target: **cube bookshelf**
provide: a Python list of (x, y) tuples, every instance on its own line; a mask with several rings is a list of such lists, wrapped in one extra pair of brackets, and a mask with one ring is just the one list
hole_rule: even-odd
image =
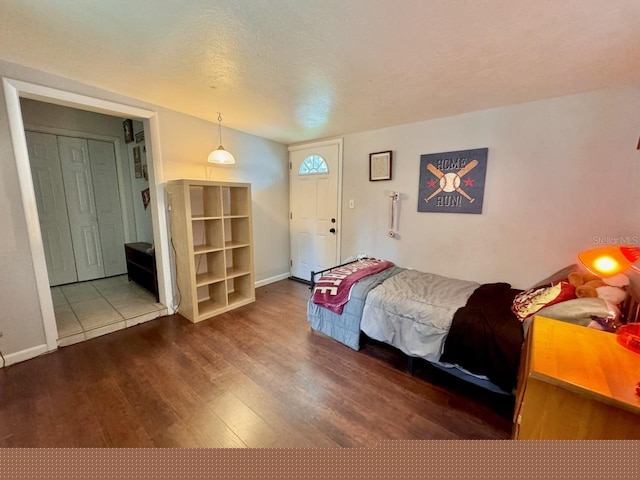
[(172, 242), (175, 250), (175, 257), (177, 284), (182, 297), (178, 312), (193, 322), (198, 322), (255, 301), (255, 292), (253, 266), (253, 246), (250, 184), (191, 180), (174, 180), (167, 183), (169, 198)]

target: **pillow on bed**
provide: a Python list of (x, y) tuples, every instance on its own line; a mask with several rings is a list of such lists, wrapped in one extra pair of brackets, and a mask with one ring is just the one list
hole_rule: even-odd
[(542, 316), (574, 324), (607, 331), (614, 333), (621, 324), (620, 318), (621, 314), (619, 309), (614, 305), (602, 299), (594, 297), (588, 298), (579, 298), (567, 300), (541, 309), (534, 315), (527, 317), (523, 322), (523, 329), (526, 337), (529, 328), (534, 316)]
[(570, 323), (586, 326), (590, 324), (592, 320), (599, 319), (615, 320), (619, 319), (620, 314), (620, 310), (616, 307), (603, 299), (595, 297), (589, 298), (578, 298), (569, 300), (546, 307), (538, 311), (535, 315), (543, 316)]
[(532, 288), (517, 295), (514, 300), (511, 309), (520, 321), (536, 313), (543, 308), (568, 300), (575, 298), (575, 288), (567, 282), (561, 281), (550, 285)]

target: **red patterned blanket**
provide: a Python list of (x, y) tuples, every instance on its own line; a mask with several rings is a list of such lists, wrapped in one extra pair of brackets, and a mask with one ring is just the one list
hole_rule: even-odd
[(380, 272), (395, 265), (392, 262), (374, 259), (365, 259), (348, 264), (325, 273), (316, 283), (313, 294), (313, 302), (334, 312), (341, 315), (344, 306), (349, 299), (351, 288), (357, 281), (363, 278)]

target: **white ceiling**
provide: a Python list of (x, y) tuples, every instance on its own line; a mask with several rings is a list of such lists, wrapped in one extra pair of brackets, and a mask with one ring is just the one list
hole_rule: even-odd
[(333, 136), (606, 87), (640, 83), (640, 0), (261, 0), (82, 0), (1, 0), (0, 5), (0, 58), (42, 70), (216, 122), (217, 112), (222, 112), (224, 125), (285, 143)]

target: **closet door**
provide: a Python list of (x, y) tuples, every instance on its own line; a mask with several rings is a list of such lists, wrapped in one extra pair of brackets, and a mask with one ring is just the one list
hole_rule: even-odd
[(26, 131), (26, 137), (42, 238), (50, 286), (76, 282), (77, 278), (71, 234), (69, 226), (64, 186), (58, 151), (57, 137), (53, 135)]
[(62, 171), (64, 180), (69, 222), (75, 255), (76, 267), (79, 282), (104, 277), (105, 273), (101, 250), (101, 246), (91, 172), (87, 141), (83, 139), (60, 136), (58, 142)]
[(127, 273), (124, 243), (124, 230), (122, 218), (114, 148), (113, 143), (93, 140), (88, 140), (88, 145), (97, 214), (104, 266), (105, 276), (112, 276)]

